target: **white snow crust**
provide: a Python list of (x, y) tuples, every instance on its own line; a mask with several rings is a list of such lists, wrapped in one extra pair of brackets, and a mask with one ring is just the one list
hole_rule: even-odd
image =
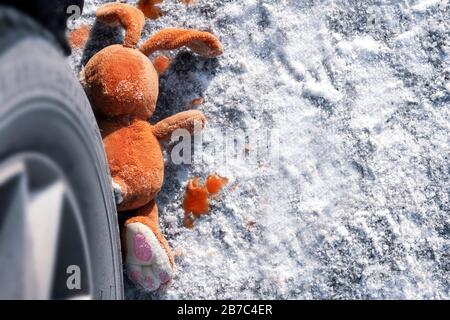
[[(198, 108), (206, 114), (208, 123), (203, 133), (203, 145), (208, 148), (223, 144), (221, 132), (240, 130), (251, 132), (274, 130), (280, 133), (279, 165), (273, 165), (260, 154), (256, 166), (235, 158), (225, 163), (206, 153), (204, 159), (191, 165), (176, 165), (167, 160), (165, 184), (158, 198), (162, 228), (176, 254), (177, 273), (171, 287), (165, 292), (154, 295), (143, 294), (129, 286), (126, 297), (137, 299), (234, 299), (270, 298), (275, 299), (450, 299), (450, 289), (450, 3), (444, 0), (403, 1), (385, 0), (300, 1), (278, 0), (200, 0), (188, 6), (177, 0), (165, 0), (161, 7), (167, 13), (160, 20), (147, 20), (142, 40), (163, 27), (197, 28), (214, 32), (224, 44), (224, 56), (209, 61), (182, 50), (171, 54), (175, 61), (171, 69), (161, 78), (159, 99), (154, 121), (183, 110), (192, 99), (202, 96), (206, 102)], [(214, 172), (230, 178), (229, 185), (212, 204), (211, 212), (197, 221), (192, 231), (182, 225), (182, 202), (187, 179)], [(93, 23), (95, 10), (102, 1), (86, 1), (85, 14), (73, 24)], [(79, 71), (83, 53), (75, 50), (70, 59), (75, 72)], [(85, 56), (97, 45), (113, 41), (105, 36), (91, 42)]]

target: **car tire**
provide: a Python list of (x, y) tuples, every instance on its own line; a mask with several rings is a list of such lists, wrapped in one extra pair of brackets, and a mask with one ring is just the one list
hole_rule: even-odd
[(51, 35), (31, 19), (15, 10), (0, 6), (0, 266), (0, 299), (123, 299), (123, 279), (118, 222), (110, 176), (100, 133), (89, 102), (81, 86), (56, 45)]

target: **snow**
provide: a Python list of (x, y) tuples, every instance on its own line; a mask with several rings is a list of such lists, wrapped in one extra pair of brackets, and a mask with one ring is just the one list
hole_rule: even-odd
[[(142, 40), (160, 28), (172, 26), (211, 30), (224, 42), (225, 54), (217, 59), (208, 60), (192, 55), (186, 50), (173, 53), (175, 64), (161, 80), (158, 106), (152, 122), (183, 110), (192, 99), (202, 96), (206, 102), (198, 108), (206, 114), (208, 123), (203, 133), (203, 151), (192, 165), (176, 165), (167, 160), (165, 184), (158, 198), (162, 228), (176, 254), (177, 274), (170, 289), (157, 295), (150, 295), (128, 288), (126, 297), (141, 299), (261, 298), (416, 299), (450, 299), (450, 83), (450, 5), (448, 1), (406, 1), (380, 0), (376, 1), (200, 0), (195, 4), (187, 6), (177, 0), (165, 0), (161, 7), (168, 14), (156, 21), (147, 20)], [(183, 227), (182, 199), (188, 178), (215, 172), (230, 178), (229, 185), (213, 203), (211, 213), (197, 221), (193, 231)], [(281, 136), (279, 152), (274, 159), (260, 151), (257, 155), (257, 163), (250, 163), (241, 157), (223, 160), (224, 139), (241, 129), (253, 138), (276, 132)], [(86, 1), (85, 13), (74, 25), (93, 22), (95, 9), (101, 1)], [(69, 59), (77, 72), (82, 53), (75, 51)]]

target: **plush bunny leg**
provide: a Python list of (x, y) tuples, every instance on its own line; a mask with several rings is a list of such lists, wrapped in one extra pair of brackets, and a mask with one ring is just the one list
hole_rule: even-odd
[(123, 246), (125, 249), (125, 266), (127, 274), (134, 283), (149, 291), (154, 291), (167, 284), (171, 281), (174, 271), (174, 266), (173, 255), (170, 248), (159, 227), (158, 218), (158, 210), (155, 201), (151, 201), (150, 203), (135, 211), (134, 217), (128, 219), (125, 223), (123, 234)]
[(195, 110), (188, 110), (174, 115), (162, 120), (153, 126), (152, 130), (155, 136), (160, 140), (164, 140), (169, 138), (173, 131), (177, 129), (184, 129), (188, 130), (191, 134), (195, 133), (195, 130), (203, 128), (205, 123), (206, 119), (204, 115), (201, 111)]
[(101, 22), (106, 24), (115, 26), (120, 24), (125, 30), (124, 45), (128, 47), (133, 47), (136, 45), (140, 38), (145, 19), (144, 15), (142, 11), (133, 6), (123, 3), (109, 3), (102, 6), (96, 11), (96, 18)]
[(221, 44), (217, 37), (210, 33), (196, 30), (171, 28), (167, 28), (158, 32), (151, 37), (141, 46), (140, 50), (147, 56), (158, 50), (171, 50), (186, 46), (196, 53), (206, 57), (214, 57), (223, 54), (223, 49)]

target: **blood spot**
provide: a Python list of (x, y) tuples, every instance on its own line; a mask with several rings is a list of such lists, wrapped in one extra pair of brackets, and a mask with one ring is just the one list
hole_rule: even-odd
[(219, 176), (220, 175), (214, 174), (213, 175), (209, 175), (206, 180), (206, 187), (209, 193), (211, 194), (215, 194), (221, 191), (221, 190), (228, 182), (228, 178)]
[(209, 212), (209, 196), (213, 197), (228, 183), (228, 179), (215, 174), (207, 176), (206, 185), (202, 184), (199, 177), (189, 179), (183, 202), (184, 214), (183, 225), (188, 228), (193, 228), (195, 219)]
[(192, 213), (195, 216), (199, 216), (208, 213), (209, 209), (208, 196), (208, 191), (205, 186), (202, 185), (199, 177), (189, 180), (188, 184), (183, 203), (183, 207), (186, 214)]

